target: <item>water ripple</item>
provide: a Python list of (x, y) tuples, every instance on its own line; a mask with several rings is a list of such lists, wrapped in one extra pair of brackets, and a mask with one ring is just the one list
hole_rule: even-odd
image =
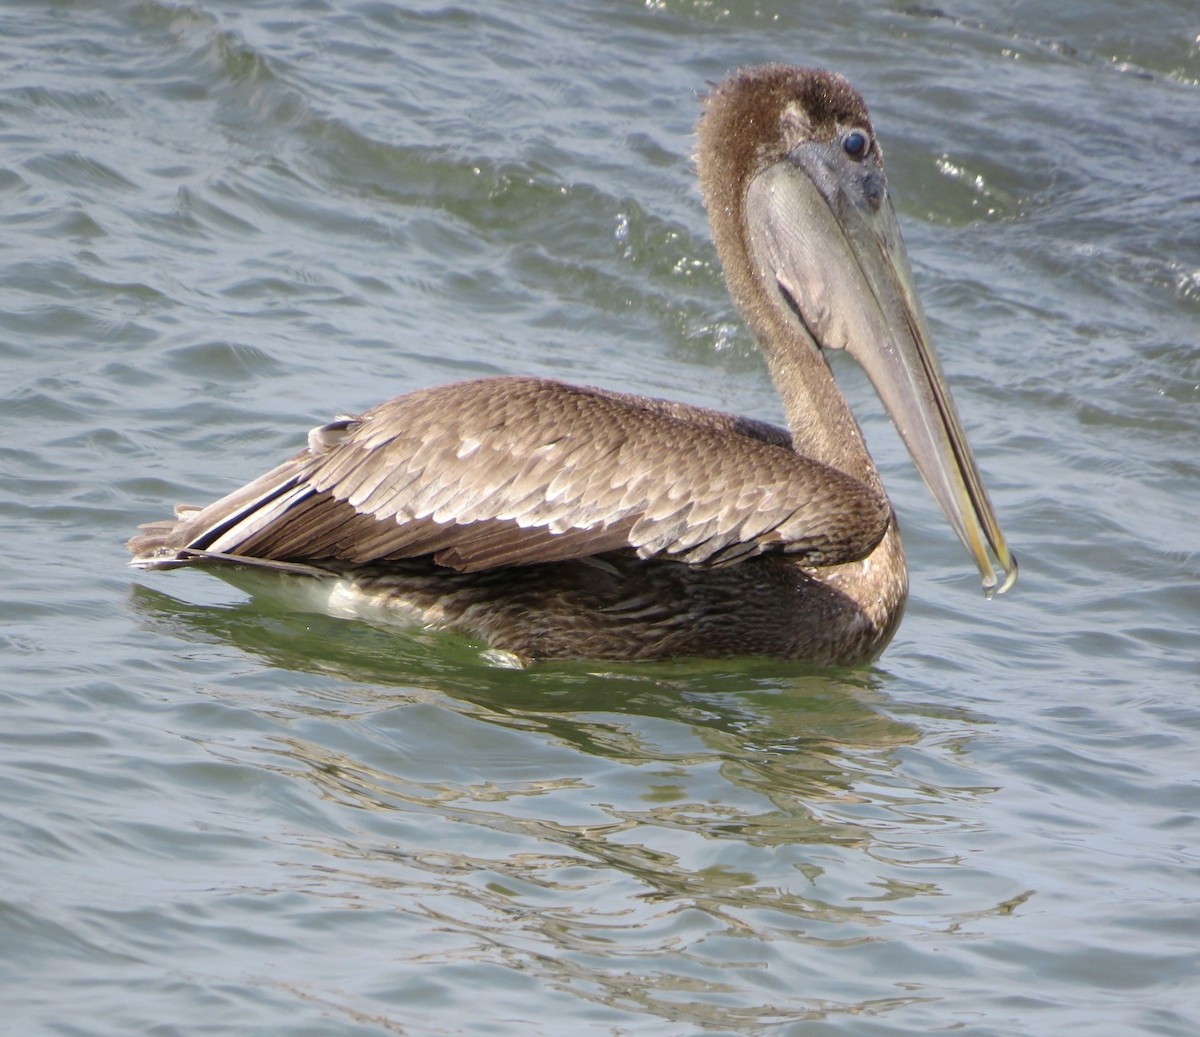
[[(1130, 1032), (1185, 1036), (1195, 1031), (1197, 812), (1196, 634), (1200, 623), (1196, 218), (1196, 26), (1166, 1), (1142, 5), (1133, 35), (1125, 7), (1075, 3), (934, 7), (776, 2), (452, 6), (347, 0), (288, 5), (152, 2), (25, 9), (0, 38), (5, 307), (0, 312), (0, 518), (7, 548), (0, 560), (0, 874), (5, 1016), (22, 1032), (277, 1034), (838, 1034)], [(281, 611), (194, 572), (131, 581), (121, 542), (177, 500), (204, 501), (298, 449), (309, 426), (410, 388), (483, 373), (535, 372), (777, 417), (757, 349), (725, 293), (689, 165), (697, 92), (731, 66), (779, 58), (840, 66), (863, 88), (886, 146), (890, 183), (946, 368), (1023, 573), (1015, 593), (988, 603), (863, 381), (833, 358), (898, 507), (913, 568), (913, 597), (897, 642), (873, 669), (827, 673), (758, 662), (500, 669), (470, 640)]]

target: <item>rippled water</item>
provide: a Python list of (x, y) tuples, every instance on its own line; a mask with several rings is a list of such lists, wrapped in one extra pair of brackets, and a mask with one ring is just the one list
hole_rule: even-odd
[[(1200, 1025), (1200, 534), (1200, 16), (1191, 2), (1013, 2), (927, 5), (769, 2), (219, 3), (0, 4), (1, 527), (0, 587), (0, 1001), (13, 1034), (466, 1034), (1193, 1034)], [(197, 573), (135, 577), (124, 567), (124, 538), (175, 500), (206, 501), (292, 452), (311, 425), (416, 386), (487, 372), (534, 372), (778, 417), (771, 385), (721, 286), (687, 155), (698, 92), (729, 68), (771, 59), (828, 65), (848, 73), (873, 106), (910, 252), (965, 420), (1023, 574), (1014, 593), (989, 603), (860, 377), (844, 373), (907, 530), (914, 597), (896, 642), (875, 668), (829, 674), (757, 662), (613, 669), (582, 665), (499, 670), (466, 641), (272, 611)]]

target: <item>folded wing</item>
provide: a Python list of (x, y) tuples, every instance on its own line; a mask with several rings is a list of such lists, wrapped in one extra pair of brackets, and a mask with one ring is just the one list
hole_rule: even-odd
[(582, 558), (619, 550), (701, 566), (724, 565), (767, 552), (785, 552), (810, 566), (825, 566), (863, 558), (881, 540), (892, 514), (886, 499), (844, 474), (794, 453), (788, 432), (771, 425), (690, 406), (532, 378), (494, 378), (421, 390), (312, 431), (307, 450), (207, 508), (181, 511), (177, 521), (153, 523), (129, 544), (136, 564), (149, 568), (172, 567), (209, 555), (317, 564), (330, 560), (363, 564), (430, 556), (442, 566), (465, 572)]

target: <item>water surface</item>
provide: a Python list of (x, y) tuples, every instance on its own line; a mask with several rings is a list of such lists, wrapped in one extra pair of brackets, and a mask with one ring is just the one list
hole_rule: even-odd
[[(0, 560), (0, 998), (14, 1033), (666, 1035), (1193, 1034), (1200, 1023), (1200, 660), (1200, 410), (1200, 19), (1190, 3), (1017, 2), (932, 5), (812, 2), (221, 3), (0, 4), (0, 371), (0, 522), (7, 548)], [(699, 94), (730, 68), (770, 60), (827, 65), (848, 73), (872, 106), (915, 271), (975, 450), (1023, 572), (1015, 592), (989, 603), (863, 380), (839, 366), (903, 521), (914, 579), (910, 611), (889, 653), (867, 670), (823, 672), (760, 662), (499, 669), (467, 641), (273, 610), (202, 574), (131, 575), (122, 541), (176, 501), (205, 502), (297, 449), (308, 427), (408, 389), (472, 375), (527, 372), (684, 399), (775, 420), (779, 404), (722, 285), (688, 159)]]

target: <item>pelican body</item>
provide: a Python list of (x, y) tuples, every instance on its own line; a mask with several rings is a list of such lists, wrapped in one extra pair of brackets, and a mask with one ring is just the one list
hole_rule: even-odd
[(249, 570), (277, 570), (281, 579), (314, 581), (329, 599), (382, 608), (422, 625), (457, 630), (520, 658), (652, 659), (760, 655), (824, 665), (854, 665), (876, 658), (894, 635), (907, 597), (907, 570), (895, 516), (860, 431), (822, 353), (843, 348), (863, 366), (949, 523), (978, 563), (986, 592), (1007, 589), (1017, 575), (933, 351), (887, 190), (881, 152), (864, 102), (843, 77), (817, 69), (770, 66), (737, 72), (711, 91), (698, 126), (697, 162), (702, 193), (730, 293), (760, 345), (783, 404), (787, 428), (690, 405), (530, 377), (489, 378), (419, 390), (312, 430), (306, 450), (206, 508), (176, 508), (176, 519), (148, 524), (129, 544), (135, 567), (209, 566), (234, 581)]

